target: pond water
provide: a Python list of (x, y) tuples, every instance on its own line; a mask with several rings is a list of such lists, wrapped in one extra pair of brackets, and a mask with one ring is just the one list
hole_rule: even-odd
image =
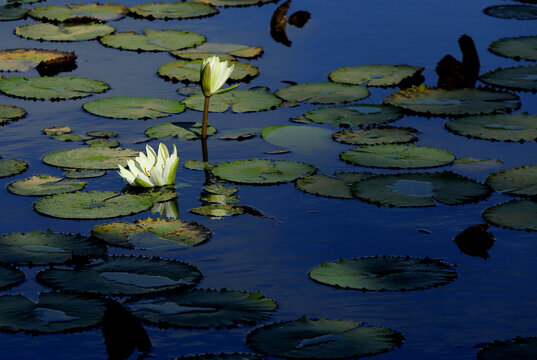
[[(266, 217), (245, 214), (216, 220), (188, 212), (201, 204), (199, 197), (205, 178), (204, 173), (179, 167), (176, 183), (189, 185), (178, 188), (180, 219), (205, 224), (213, 233), (211, 240), (199, 246), (155, 253), (110, 249), (111, 254), (142, 254), (182, 260), (198, 267), (204, 275), (198, 287), (255, 291), (276, 300), (279, 306), (271, 318), (257, 326), (302, 317), (353, 320), (394, 329), (405, 334), (403, 346), (375, 357), (380, 359), (474, 359), (478, 350), (475, 345), (522, 336), (537, 336), (537, 266), (537, 241), (535, 233), (490, 227), (496, 240), (487, 260), (462, 254), (452, 239), (469, 226), (484, 222), (481, 215), (486, 208), (512, 198), (496, 192), (485, 200), (460, 206), (439, 205), (431, 208), (400, 208), (380, 207), (360, 201), (319, 197), (297, 190), (293, 183), (268, 186), (239, 185), (240, 204), (260, 210)], [(487, 16), (482, 11), (486, 6), (511, 3), (499, 0), (406, 1), (292, 0), (289, 14), (302, 9), (312, 15), (303, 29), (287, 25), (291, 47), (275, 42), (270, 35), (270, 20), (279, 3), (241, 8), (222, 8), (216, 16), (192, 20), (170, 21), (126, 18), (109, 23), (119, 31), (150, 29), (190, 30), (205, 35), (208, 41), (263, 46), (263, 56), (249, 61), (260, 69), (259, 75), (239, 89), (266, 85), (272, 92), (287, 85), (283, 81), (302, 83), (327, 81), (327, 73), (341, 67), (370, 64), (407, 64), (424, 67), (425, 84), (436, 86), (435, 64), (447, 53), (461, 59), (457, 39), (465, 33), (473, 38), (480, 56), (481, 72), (523, 64), (488, 52), (487, 45), (500, 38), (535, 34), (535, 21), (506, 20)], [(41, 159), (50, 152), (79, 147), (80, 143), (55, 140), (41, 133), (43, 128), (67, 124), (77, 135), (94, 130), (117, 130), (122, 147), (144, 151), (147, 127), (174, 121), (201, 121), (202, 113), (191, 110), (164, 118), (148, 120), (124, 120), (100, 118), (81, 110), (86, 101), (113, 96), (143, 96), (182, 100), (176, 90), (183, 85), (164, 81), (155, 71), (175, 59), (167, 53), (139, 53), (104, 47), (97, 41), (61, 43), (22, 39), (12, 33), (15, 27), (34, 22), (31, 18), (0, 23), (2, 48), (44, 48), (76, 52), (78, 68), (65, 74), (107, 81), (110, 91), (83, 99), (56, 102), (23, 100), (2, 95), (0, 103), (23, 107), (29, 115), (1, 128), (0, 156), (26, 160), (30, 169), (18, 176), (0, 179), (0, 233), (52, 230), (87, 235), (95, 225), (119, 220), (66, 220), (42, 216), (32, 209), (35, 198), (14, 195), (5, 190), (9, 182), (36, 174), (63, 175), (62, 170), (44, 164)], [(432, 289), (402, 292), (366, 292), (337, 289), (319, 284), (308, 278), (308, 270), (326, 261), (372, 255), (394, 255), (439, 258), (457, 266), (458, 278), (452, 283)], [(450, 170), (481, 182), (492, 172), (537, 163), (537, 143), (493, 142), (457, 136), (443, 128), (446, 120), (438, 117), (406, 116), (392, 124), (419, 129), (417, 144), (437, 147), (453, 152), (458, 158), (501, 159), (501, 164), (478, 166), (448, 165), (437, 170)], [(370, 171), (389, 174), (398, 171), (360, 167), (342, 162), (337, 155), (353, 146), (330, 142), (279, 155), (264, 154), (277, 148), (258, 136), (248, 141), (224, 141), (215, 136), (208, 138), (209, 159), (213, 164), (240, 159), (263, 158), (304, 161), (318, 168), (319, 173), (330, 174), (336, 171)], [(108, 357), (100, 328), (76, 334), (31, 336), (22, 334), (0, 334), (1, 359), (102, 359)], [(251, 327), (216, 330), (164, 330), (145, 325), (153, 346), (150, 354), (159, 360), (205, 352), (251, 352), (244, 340)], [(220, 131), (292, 124), (289, 120), (319, 106), (305, 104), (256, 113), (209, 113), (209, 122)], [(23, 268), (28, 280), (4, 293), (23, 294), (35, 300), (40, 291), (47, 290), (33, 279), (40, 268)], [(201, 160), (200, 141), (165, 139), (165, 145), (177, 144), (181, 164), (188, 160)], [(125, 184), (114, 170), (103, 177), (88, 180), (87, 190), (121, 191)], [(537, 113), (535, 94), (517, 91), (523, 106), (515, 112)], [(371, 95), (358, 103), (379, 104), (395, 89), (371, 88)], [(121, 222), (160, 216), (148, 211), (121, 218)], [(127, 0), (121, 4), (131, 6), (140, 2)], [(39, 5), (65, 4), (54, 0)], [(334, 131), (339, 130), (328, 125), (317, 125)], [(158, 147), (158, 139), (147, 143)], [(10, 78), (18, 73), (2, 73)]]

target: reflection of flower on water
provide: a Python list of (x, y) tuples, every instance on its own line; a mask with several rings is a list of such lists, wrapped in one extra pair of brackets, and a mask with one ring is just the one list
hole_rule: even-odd
[(118, 164), (119, 169), (118, 174), (132, 186), (149, 187), (168, 185), (174, 184), (176, 175), (177, 168), (179, 161), (177, 154), (177, 149), (175, 145), (173, 147), (173, 152), (170, 156), (168, 149), (164, 144), (160, 143), (157, 154), (151, 146), (146, 145), (146, 149), (147, 155), (142, 152), (133, 160), (128, 160), (128, 170)]
[(179, 216), (179, 207), (177, 202), (174, 198), (174, 200), (156, 204), (152, 207), (151, 212), (153, 214), (160, 213), (161, 217), (165, 217), (171, 219), (177, 219)]

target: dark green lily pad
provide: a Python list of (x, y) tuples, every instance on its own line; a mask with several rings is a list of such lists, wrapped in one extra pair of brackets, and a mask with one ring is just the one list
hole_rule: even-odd
[(475, 115), (493, 113), (509, 112), (520, 107), (519, 97), (517, 95), (505, 92), (499, 92), (478, 88), (469, 88), (454, 90), (448, 90), (433, 88), (422, 85), (396, 92), (384, 99), (384, 103), (396, 106), (413, 113), (424, 115), (437, 116), (458, 116)]
[[(164, 138), (172, 138), (176, 136), (180, 139), (184, 139), (189, 140), (197, 139), (201, 137), (202, 127), (202, 123), (196, 122), (175, 122), (171, 123), (166, 123), (154, 126), (145, 130), (145, 134), (150, 137), (159, 139)], [(218, 131), (208, 123), (207, 126), (207, 136), (213, 135)]]
[(347, 129), (336, 132), (332, 134), (332, 138), (336, 141), (347, 144), (358, 145), (369, 145), (392, 144), (402, 144), (416, 141), (417, 137), (414, 135), (419, 132), (415, 129), (407, 127), (403, 128), (386, 126), (370, 129), (361, 130), (355, 129)]
[[(238, 113), (261, 111), (267, 110), (279, 106), (282, 100), (272, 94), (250, 90), (239, 90), (235, 89), (235, 90), (221, 94), (216, 94), (211, 96), (209, 108), (209, 112), (224, 112), (231, 107), (233, 112)], [(188, 108), (200, 111), (203, 111), (205, 95), (201, 94), (195, 94), (183, 100), (183, 102)]]
[(514, 200), (507, 202), (490, 207), (483, 212), (483, 218), (489, 223), (502, 227), (519, 230), (533, 231), (537, 231), (537, 201), (527, 200)]
[(205, 43), (193, 49), (189, 49), (181, 51), (177, 51), (171, 52), (172, 55), (183, 59), (195, 60), (196, 59), (204, 59), (211, 56), (218, 56), (221, 61), (226, 60), (235, 60), (235, 57), (248, 58), (253, 58), (261, 54), (263, 51), (260, 46), (249, 46), (233, 44)]
[(146, 197), (142, 196), (109, 192), (92, 191), (84, 192), (68, 193), (50, 196), (37, 200), (34, 205), (35, 210), (42, 214), (57, 218), (76, 219), (100, 219), (131, 215), (147, 210), (153, 205), (152, 201)]
[(99, 39), (103, 45), (124, 50), (145, 51), (170, 51), (193, 47), (202, 43), (206, 40), (204, 36), (193, 32), (172, 30), (142, 30), (143, 35), (133, 32), (124, 32), (107, 35)]
[(263, 360), (264, 356), (258, 354), (237, 352), (238, 353), (208, 353), (190, 356), (183, 356), (173, 359), (176, 360)]
[[(174, 81), (191, 82), (200, 82), (200, 72), (202, 60), (195, 60), (193, 61), (178, 61), (169, 63), (162, 66), (158, 69), (158, 74), (165, 79)], [(258, 68), (250, 64), (234, 61), (228, 61), (229, 65), (234, 65), (234, 69), (229, 78), (228, 81), (232, 82), (235, 81), (247, 81), (258, 75)]]
[(44, 156), (43, 161), (47, 164), (54, 166), (73, 169), (83, 169), (98, 170), (117, 169), (119, 165), (126, 166), (129, 159), (134, 159), (140, 152), (130, 149), (95, 147), (83, 147), (68, 150), (64, 150), (51, 153)]
[(130, 7), (129, 10), (134, 16), (152, 19), (182, 19), (203, 17), (213, 15), (218, 13), (217, 9), (210, 5), (203, 3), (195, 2), (174, 1), (170, 2), (146, 3)]
[(128, 10), (124, 6), (119, 4), (79, 3), (70, 3), (63, 6), (54, 5), (42, 6), (37, 6), (27, 12), (29, 16), (41, 21), (64, 22), (91, 22), (116, 20), (124, 17)]
[(404, 257), (396, 256), (364, 257), (349, 259), (343, 259), (333, 262), (326, 262), (311, 269), (309, 275), (312, 279), (322, 284), (348, 289), (379, 291), (394, 291), (421, 290), (444, 285), (453, 281), (457, 278), (455, 267), (437, 259)]
[(22, 295), (6, 295), (0, 296), (0, 307), (3, 313), (0, 319), (0, 331), (14, 333), (21, 332), (36, 335), (41, 334), (64, 333), (80, 331), (98, 326), (102, 319), (106, 306), (105, 300), (92, 297), (84, 297), (75, 294), (55, 293), (40, 293), (37, 304)]
[(0, 71), (28, 71), (32, 69), (44, 67), (60, 66), (65, 65), (70, 62), (75, 62), (76, 57), (73, 53), (54, 50), (36, 49), (12, 49), (8, 50), (0, 50)]
[(189, 211), (195, 214), (200, 215), (218, 218), (228, 216), (232, 216), (244, 214), (247, 211), (242, 207), (229, 204), (210, 204), (190, 209)]
[(115, 140), (102, 139), (96, 138), (98, 139), (90, 139), (85, 141), (85, 144), (89, 145), (91, 147), (99, 147), (112, 148), (116, 148), (120, 145), (119, 141)]
[(501, 360), (505, 359), (528, 360), (534, 360), (537, 356), (537, 337), (517, 337), (513, 339), (505, 341), (495, 341), (491, 343), (479, 345), (481, 349), (477, 354), (477, 360)]
[(0, 79), (0, 91), (8, 95), (27, 99), (54, 100), (75, 99), (90, 96), (95, 93), (101, 93), (109, 89), (109, 85), (104, 82), (96, 80), (76, 77), (54, 76), (56, 77), (13, 77)]
[(16, 20), (24, 18), (26, 16), (28, 9), (22, 7), (10, 5), (6, 5), (4, 6), (0, 6), (0, 21), (5, 21)]
[(445, 127), (456, 134), (481, 139), (497, 141), (537, 141), (537, 115), (531, 114), (523, 113), (521, 114), (504, 114), (488, 115), (469, 117), (463, 117), (451, 120), (446, 123)]
[(182, 165), (186, 168), (192, 170), (202, 171), (206, 170), (210, 170), (215, 166), (209, 162), (205, 162), (197, 160), (188, 160)]
[(24, 161), (16, 159), (0, 159), (0, 178), (12, 176), (23, 172), (27, 170), (28, 164)]
[(180, 220), (158, 219), (147, 218), (136, 220), (136, 224), (121, 222), (116, 222), (99, 225), (95, 225), (92, 231), (92, 235), (102, 240), (110, 245), (128, 248), (140, 248), (139, 237), (133, 235), (145, 232), (150, 232), (158, 236), (161, 241), (153, 244), (146, 244), (145, 248), (153, 246), (161, 247), (195, 246), (207, 241), (211, 236), (210, 230), (204, 226), (195, 222), (187, 222)]
[(388, 105), (355, 104), (351, 105), (345, 105), (329, 107), (322, 107), (307, 112), (303, 114), (304, 118), (312, 122), (319, 123), (328, 123), (331, 125), (343, 127), (361, 126), (369, 126), (383, 124), (397, 120), (403, 116), (400, 110), (396, 107)]
[(486, 180), (486, 184), (493, 188), (496, 191), (509, 194), (509, 195), (526, 196), (537, 196), (537, 165), (533, 166), (526, 166), (502, 171), (490, 174)]
[(330, 138), (332, 131), (323, 128), (303, 125), (301, 126), (284, 125), (282, 126), (272, 126), (264, 128), (261, 133), (264, 140), (276, 146), (291, 150), (300, 153), (316, 153), (333, 145), (333, 144)]
[(144, 294), (168, 290), (180, 290), (191, 287), (201, 280), (202, 274), (195, 266), (180, 261), (155, 258), (120, 256), (112, 256), (101, 262), (81, 267), (74, 270), (66, 269), (49, 269), (39, 272), (36, 277), (39, 283), (57, 290), (72, 292), (108, 295), (131, 295)]
[(58, 25), (47, 23), (33, 23), (28, 25), (17, 27), (15, 29), (15, 34), (21, 37), (37, 40), (56, 41), (83, 41), (90, 40), (113, 33), (116, 29), (111, 26), (106, 24), (95, 23), (85, 24), (74, 23), (56, 24)]
[(518, 60), (537, 61), (537, 36), (522, 36), (520, 37), (499, 39), (491, 43), (488, 48), (491, 52), (497, 55)]
[(436, 206), (437, 202), (449, 205), (457, 205), (481, 200), (489, 196), (492, 191), (488, 186), (451, 172), (444, 171), (440, 173), (408, 173), (377, 176), (357, 182), (352, 187), (352, 192), (354, 196), (362, 200), (378, 205), (408, 207)]
[(23, 196), (44, 196), (77, 191), (83, 189), (86, 184), (86, 182), (71, 180), (65, 180), (62, 178), (48, 175), (38, 174), (31, 177), (11, 182), (6, 189), (12, 193)]
[(112, 131), (90, 131), (85, 134), (88, 136), (96, 138), (102, 138), (106, 139), (118, 137), (118, 132)]
[(222, 6), (226, 7), (239, 6), (239, 7), (253, 5), (259, 5), (267, 3), (275, 2), (278, 0), (194, 0), (196, 1), (205, 3), (210, 4), (214, 6)]
[(89, 170), (82, 169), (78, 170), (70, 170), (63, 175), (67, 178), (72, 179), (74, 179), (97, 178), (105, 175), (107, 171), (93, 170)]
[(111, 118), (130, 119), (149, 119), (163, 117), (184, 112), (184, 105), (178, 101), (167, 99), (148, 97), (108, 97), (88, 102), (83, 105), (83, 109), (95, 115)]
[(289, 182), (297, 179), (303, 177), (313, 174), (316, 170), (314, 166), (300, 162), (279, 160), (275, 161), (264, 159), (251, 159), (249, 160), (239, 160), (218, 165), (212, 170), (213, 174), (225, 180), (238, 183), (253, 184), (273, 184)]
[(25, 274), (20, 270), (11, 266), (0, 265), (0, 290), (6, 290), (21, 283), (25, 280)]
[(204, 190), (210, 193), (218, 195), (226, 195), (230, 196), (236, 194), (238, 191), (238, 187), (221, 185), (222, 184), (210, 184), (212, 185), (207, 185), (203, 187), (203, 191)]
[(277, 306), (274, 300), (265, 297), (258, 292), (254, 293), (228, 290), (197, 289), (191, 291), (139, 299), (125, 302), (125, 306), (137, 317), (150, 324), (167, 328), (171, 327), (178, 328), (230, 328), (242, 325), (251, 326), (268, 318)]
[(455, 160), (455, 156), (450, 152), (440, 149), (426, 146), (410, 145), (386, 144), (388, 145), (368, 145), (351, 149), (340, 154), (340, 158), (345, 161), (356, 165), (372, 167), (392, 168), (399, 169), (425, 168), (441, 166), (449, 164)]
[(328, 197), (349, 199), (354, 198), (351, 191), (352, 186), (355, 182), (375, 176), (375, 174), (365, 172), (361, 173), (357, 172), (337, 172), (334, 177), (323, 174), (318, 174), (305, 177), (297, 180), (296, 183), (296, 187), (302, 191), (316, 195)]
[(407, 65), (386, 65), (364, 65), (349, 67), (344, 67), (331, 72), (330, 72), (328, 76), (330, 80), (338, 83), (353, 84), (357, 85), (387, 87), (398, 86), (403, 82), (420, 75), (423, 72), (424, 68)]
[(15, 121), (25, 116), (27, 112), (23, 109), (15, 106), (9, 105), (4, 105), (0, 104), (0, 125), (4, 125), (12, 121)]
[(256, 329), (248, 334), (246, 340), (247, 345), (256, 351), (271, 356), (289, 359), (342, 359), (369, 356), (389, 351), (402, 345), (403, 341), (403, 334), (390, 329), (376, 326), (366, 326), (361, 322), (343, 320), (309, 319), (304, 316), (296, 320), (270, 324)]
[(500, 18), (522, 20), (532, 20), (537, 19), (537, 6), (525, 5), (496, 5), (487, 7), (482, 11), (487, 15)]
[(240, 141), (248, 140), (254, 138), (261, 129), (259, 128), (240, 128), (238, 129), (230, 129), (222, 131), (218, 139), (229, 141), (233, 140)]
[(304, 102), (312, 104), (329, 104), (349, 102), (360, 100), (369, 96), (369, 90), (360, 86), (327, 82), (325, 83), (309, 83), (293, 85), (278, 90), (273, 94), (289, 102)]
[(92, 258), (99, 258), (104, 256), (106, 252), (106, 248), (103, 244), (85, 236), (63, 233), (56, 233), (48, 230), (45, 232), (11, 233), (0, 236), (0, 263), (10, 263), (20, 265), (39, 265), (62, 264), (68, 263), (79, 257)]
[(537, 65), (529, 65), (527, 66), (522, 66), (506, 68), (500, 68), (481, 75), (480, 80), (485, 83), (494, 86), (510, 89), (537, 92)]

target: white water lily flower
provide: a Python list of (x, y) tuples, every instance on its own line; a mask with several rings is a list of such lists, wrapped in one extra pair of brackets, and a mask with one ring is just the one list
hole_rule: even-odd
[(179, 161), (177, 154), (177, 149), (175, 145), (173, 147), (173, 152), (171, 155), (165, 145), (161, 143), (158, 150), (158, 155), (151, 146), (146, 145), (146, 149), (147, 155), (142, 152), (133, 160), (127, 160), (128, 170), (122, 166), (118, 165), (119, 169), (118, 174), (132, 186), (149, 187), (171, 185), (175, 183), (176, 172)]
[(232, 90), (239, 85), (236, 85), (225, 89), (219, 90), (224, 84), (230, 76), (234, 69), (234, 65), (228, 66), (228, 61), (221, 61), (216, 55), (203, 60), (200, 71), (200, 80), (203, 93), (207, 98), (215, 94), (220, 94)]

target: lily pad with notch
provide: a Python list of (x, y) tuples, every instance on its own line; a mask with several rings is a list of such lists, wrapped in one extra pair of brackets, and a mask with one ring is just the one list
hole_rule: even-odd
[(284, 125), (282, 126), (272, 126), (263, 128), (261, 132), (263, 139), (273, 145), (299, 153), (312, 154), (318, 154), (319, 151), (323, 151), (333, 146), (334, 144), (331, 140), (332, 131), (324, 128), (304, 125), (297, 126), (291, 125)]
[(537, 92), (537, 65), (528, 65), (526, 66), (521, 66), (506, 68), (500, 68), (481, 75), (480, 80), (489, 85), (508, 89)]
[(15, 181), (10, 183), (7, 188), (13, 194), (24, 196), (40, 196), (53, 195), (63, 193), (73, 192), (81, 190), (85, 187), (86, 182), (71, 180), (66, 180), (60, 177), (42, 174), (38, 174), (31, 177)]
[[(209, 112), (224, 112), (231, 107), (232, 111), (236, 113), (263, 111), (275, 108), (282, 102), (279, 98), (272, 94), (268, 93), (251, 90), (241, 90), (235, 89), (235, 90), (221, 94), (216, 94), (211, 97), (209, 108)], [(183, 102), (186, 106), (188, 108), (199, 111), (203, 111), (205, 95), (201, 94), (195, 94), (183, 100)]]
[(512, 58), (516, 60), (520, 60), (537, 61), (537, 36), (520, 36), (522, 37), (506, 38), (500, 39), (493, 42), (488, 46), (489, 51), (495, 54), (503, 57)]
[(10, 122), (15, 121), (25, 116), (27, 112), (23, 109), (19, 107), (10, 105), (6, 105), (0, 104), (0, 125), (4, 125)]
[[(165, 138), (171, 138), (176, 137), (180, 139), (184, 139), (189, 140), (197, 139), (201, 137), (202, 127), (202, 123), (196, 122), (175, 122), (171, 123), (165, 123), (151, 127), (145, 130), (145, 134), (150, 137), (158, 139)], [(207, 123), (207, 136), (214, 135), (217, 131), (214, 127)]]
[(496, 191), (516, 196), (528, 196), (532, 197), (537, 196), (537, 165), (532, 166), (524, 166), (507, 170), (503, 170), (489, 175), (486, 180), (486, 184), (488, 185)]
[(8, 177), (22, 173), (28, 169), (28, 165), (25, 161), (16, 159), (0, 159), (0, 178)]
[(55, 50), (37, 49), (30, 49), (21, 48), (17, 49), (0, 50), (0, 71), (28, 71), (32, 69), (36, 69), (41, 70), (45, 69), (50, 71), (53, 68), (63, 69), (64, 68), (69, 69), (73, 68), (76, 57), (74, 53)]
[(69, 3), (62, 6), (57, 5), (37, 6), (27, 12), (31, 17), (41, 21), (58, 22), (75, 22), (80, 23), (87, 22), (102, 22), (106, 21), (117, 20), (125, 16), (127, 12), (127, 8), (119, 4), (112, 4), (108, 3), (104, 4), (94, 3)]
[(375, 176), (375, 174), (367, 172), (336, 172), (334, 177), (323, 174), (312, 175), (296, 180), (296, 186), (299, 190), (316, 195), (320, 196), (336, 198), (351, 199), (355, 197), (352, 194), (351, 189), (354, 183)]
[(44, 156), (43, 160), (46, 164), (54, 166), (72, 169), (104, 170), (113, 169), (117, 169), (118, 165), (126, 166), (129, 159), (134, 159), (140, 152), (130, 149), (99, 147), (82, 147), (73, 149), (57, 151)]
[(249, 160), (239, 160), (220, 164), (213, 168), (212, 173), (222, 179), (236, 183), (253, 184), (275, 184), (289, 182), (315, 173), (317, 169), (313, 166), (302, 162), (279, 160), (274, 161), (266, 159), (251, 159)]
[(145, 3), (129, 7), (130, 15), (137, 17), (146, 18), (151, 20), (156, 19), (162, 19), (166, 20), (175, 19), (185, 19), (205, 17), (217, 14), (219, 11), (214, 7), (205, 3), (188, 1), (171, 1), (169, 2), (163, 2)]
[(514, 5), (496, 5), (487, 7), (482, 11), (487, 15), (499, 18), (509, 19), (524, 20), (533, 20), (537, 19), (537, 6), (525, 5)]
[(88, 102), (83, 105), (83, 109), (92, 114), (104, 117), (126, 119), (150, 119), (164, 117), (183, 112), (185, 107), (181, 102), (169, 99), (156, 98), (152, 97), (108, 97)]
[(336, 141), (346, 144), (359, 145), (370, 145), (393, 144), (401, 144), (413, 142), (417, 140), (415, 134), (419, 132), (416, 129), (407, 127), (398, 127), (385, 126), (369, 129), (347, 129), (341, 130), (332, 134), (332, 138)]
[(282, 99), (292, 103), (295, 102), (303, 102), (313, 104), (329, 104), (349, 102), (360, 100), (368, 97), (370, 93), (368, 89), (361, 86), (335, 83), (326, 82), (324, 83), (308, 83), (293, 85), (277, 90), (274, 94)]
[(304, 118), (312, 122), (319, 123), (328, 123), (331, 125), (343, 127), (351, 127), (355, 126), (362, 127), (372, 126), (392, 122), (399, 119), (403, 116), (399, 108), (389, 105), (355, 104), (350, 105), (344, 105), (318, 108), (307, 112), (303, 114)]
[(404, 83), (410, 83), (412, 79), (419, 78), (424, 69), (423, 67), (419, 67), (407, 65), (389, 65), (384, 64), (380, 65), (364, 65), (340, 68), (329, 73), (328, 78), (332, 81), (339, 83), (362, 85), (369, 86), (388, 87), (400, 86)]
[[(202, 60), (194, 60), (192, 61), (178, 61), (169, 63), (162, 66), (157, 71), (160, 76), (167, 80), (186, 82), (187, 83), (192, 82), (196, 83), (200, 81), (200, 73), (202, 62)], [(234, 61), (228, 61), (229, 65), (233, 65), (234, 68), (227, 82), (248, 81), (255, 77), (259, 72), (258, 68), (250, 64)]]
[(537, 231), (537, 201), (529, 200), (512, 200), (488, 208), (483, 212), (482, 217), (489, 223), (501, 227), (518, 230), (533, 231)]
[(6, 290), (15, 286), (23, 282), (25, 278), (24, 272), (12, 266), (6, 265), (0, 265), (0, 290)]
[(155, 30), (147, 29), (142, 31), (142, 35), (133, 31), (116, 33), (101, 37), (99, 40), (103, 45), (123, 50), (142, 51), (169, 51), (178, 50), (195, 46), (203, 43), (206, 40), (204, 36), (193, 32), (173, 30)]
[(477, 355), (477, 360), (497, 360), (506, 359), (529, 360), (535, 359), (537, 355), (537, 337), (518, 337), (518, 336), (513, 339), (502, 341), (497, 340), (491, 343), (477, 345), (480, 349)]
[(108, 84), (102, 81), (84, 78), (62, 76), (46, 77), (20, 77), (0, 78), (0, 92), (11, 96), (37, 100), (57, 100), (74, 99), (91, 96), (91, 95), (104, 92), (109, 89)]
[(211, 56), (218, 56), (221, 61), (228, 60), (235, 60), (236, 57), (247, 58), (254, 58), (264, 52), (260, 46), (250, 46), (234, 44), (205, 43), (193, 49), (189, 49), (180, 51), (174, 51), (170, 53), (176, 57), (189, 60), (204, 59)]
[(92, 23), (87, 24), (69, 23), (62, 24), (39, 23), (33, 23), (28, 25), (17, 27), (15, 29), (15, 34), (21, 37), (35, 40), (56, 41), (81, 41), (92, 40), (113, 33), (116, 29), (108, 24)]

